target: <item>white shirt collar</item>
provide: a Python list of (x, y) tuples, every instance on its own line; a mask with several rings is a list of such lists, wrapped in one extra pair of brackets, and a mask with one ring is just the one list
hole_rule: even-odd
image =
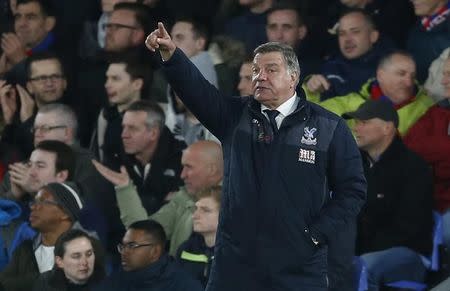
[[(297, 95), (295, 92), (294, 95), (287, 100), (278, 107), (275, 109), (281, 113), (277, 116), (279, 116), (285, 117), (291, 114), (296, 108), (298, 104), (298, 100)], [(261, 111), (267, 118), (267, 114), (264, 111), (264, 110), (269, 109), (268, 107), (262, 104), (261, 105)]]

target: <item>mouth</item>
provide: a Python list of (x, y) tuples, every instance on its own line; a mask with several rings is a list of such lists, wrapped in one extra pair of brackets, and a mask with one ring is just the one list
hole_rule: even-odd
[(349, 52), (351, 52), (356, 49), (356, 45), (352, 44), (348, 44), (344, 46), (344, 51)]
[(107, 93), (108, 97), (108, 99), (113, 99), (117, 94), (113, 92), (109, 93)]

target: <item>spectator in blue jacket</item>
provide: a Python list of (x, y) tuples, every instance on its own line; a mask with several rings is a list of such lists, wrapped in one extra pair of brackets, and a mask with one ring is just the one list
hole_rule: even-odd
[(260, 46), (254, 51), (252, 78), (253, 84), (253, 96), (231, 98), (224, 96), (206, 81), (171, 39), (163, 24), (159, 23), (157, 28), (147, 38), (146, 45), (152, 52), (158, 49), (163, 61), (162, 65), (169, 82), (185, 104), (196, 116), (222, 143), (224, 152), (224, 187), (221, 214), (216, 241), (214, 259), (207, 290), (296, 290), (327, 291), (327, 246), (329, 239), (355, 219), (364, 201), (366, 187), (360, 155), (353, 137), (344, 120), (320, 107), (306, 101), (301, 91), (298, 96), (295, 91), (300, 75), (298, 60), (291, 46), (278, 43), (267, 43)]
[(339, 19), (338, 36), (338, 40), (340, 53), (326, 61), (321, 70), (320, 74), (316, 74), (307, 79), (305, 85), (309, 92), (321, 94), (321, 100), (325, 100), (337, 96), (342, 96), (358, 90), (367, 80), (375, 76), (376, 68), (379, 60), (387, 50), (378, 42), (379, 37), (379, 33), (375, 26), (371, 17), (362, 10), (356, 9), (352, 9), (347, 12)]
[(417, 78), (419, 82), (424, 82), (428, 75), (428, 70), (433, 60), (439, 57), (443, 50), (450, 46), (450, 0), (412, 0), (415, 13), (419, 18), (415, 26), (411, 29), (407, 43), (407, 49), (413, 56), (417, 65)]

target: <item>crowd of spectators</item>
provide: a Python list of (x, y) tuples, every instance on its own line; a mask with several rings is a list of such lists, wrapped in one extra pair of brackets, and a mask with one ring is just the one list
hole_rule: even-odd
[(368, 267), (369, 290), (376, 290), (384, 283), (396, 280), (398, 276), (417, 281), (425, 281), (426, 267), (420, 259), (429, 256), (432, 247), (433, 211), (438, 211), (443, 220), (444, 246), (450, 250), (450, 0), (238, 0), (0, 0), (0, 250), (0, 290), (73, 290), (73, 284), (88, 290), (150, 290), (204, 290), (214, 256), (215, 236), (219, 219), (221, 185), (224, 169), (220, 142), (183, 103), (164, 75), (160, 56), (149, 51), (145, 45), (146, 36), (161, 22), (167, 27), (173, 41), (212, 85), (226, 95), (253, 96), (253, 50), (264, 42), (278, 42), (291, 46), (299, 59), (301, 73), (297, 91), (309, 101), (347, 118), (362, 155), (368, 187), (366, 203), (357, 220), (340, 243), (329, 242), (329, 290), (355, 290), (351, 257), (359, 255)]

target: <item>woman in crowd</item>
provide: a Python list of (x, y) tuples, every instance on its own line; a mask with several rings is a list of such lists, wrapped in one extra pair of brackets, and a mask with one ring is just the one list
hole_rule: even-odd
[(99, 242), (81, 230), (71, 229), (60, 236), (56, 243), (54, 251), (55, 257), (55, 264), (53, 269), (40, 275), (39, 280), (35, 283), (33, 291), (70, 291), (74, 290), (81, 291), (87, 291), (92, 290), (93, 286), (105, 277), (103, 249), (102, 251)]

